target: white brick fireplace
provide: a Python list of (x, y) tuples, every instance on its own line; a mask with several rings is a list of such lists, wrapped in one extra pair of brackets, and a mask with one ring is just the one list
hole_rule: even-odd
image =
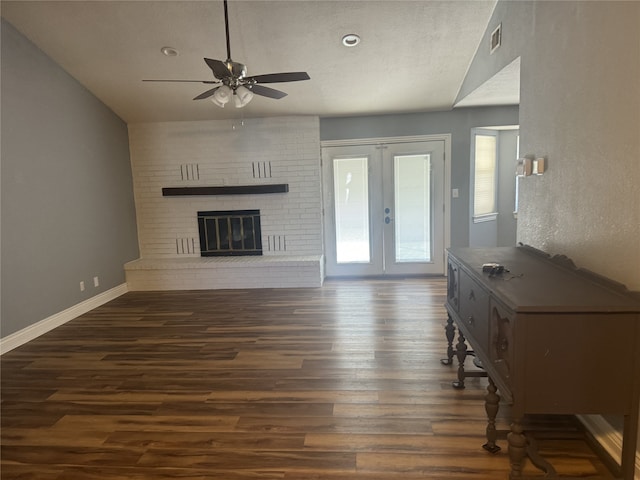
[[(130, 290), (198, 289), (321, 286), (323, 278), (319, 121), (317, 117), (279, 117), (238, 121), (173, 122), (149, 124), (134, 124), (129, 126), (130, 148), (141, 258), (125, 265), (128, 286)], [(199, 211), (253, 210), (260, 210), (263, 256), (201, 258), (197, 216)], [(260, 186), (286, 185), (289, 192), (209, 195), (163, 196), (163, 188)]]

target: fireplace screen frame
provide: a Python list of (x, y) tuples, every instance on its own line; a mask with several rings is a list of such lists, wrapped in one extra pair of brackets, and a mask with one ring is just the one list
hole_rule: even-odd
[(199, 232), (201, 256), (205, 257), (212, 256), (251, 256), (262, 255), (262, 247), (260, 217), (260, 210), (234, 210), (230, 211), (199, 211), (197, 215)]

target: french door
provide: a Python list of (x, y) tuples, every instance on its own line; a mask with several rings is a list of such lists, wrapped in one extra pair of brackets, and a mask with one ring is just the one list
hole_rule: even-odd
[(326, 147), (322, 148), (324, 192), (326, 275), (331, 276), (360, 276), (444, 274), (444, 140), (430, 141)]

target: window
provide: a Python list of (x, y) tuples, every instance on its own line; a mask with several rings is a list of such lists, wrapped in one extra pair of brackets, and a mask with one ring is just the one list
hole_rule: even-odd
[(474, 142), (473, 168), (474, 174), (473, 217), (475, 222), (494, 220), (497, 215), (497, 139), (496, 134), (473, 132)]

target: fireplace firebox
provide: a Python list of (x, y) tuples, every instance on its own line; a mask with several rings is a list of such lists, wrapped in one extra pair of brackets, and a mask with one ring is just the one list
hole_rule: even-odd
[(262, 250), (260, 220), (260, 210), (234, 210), (232, 211), (204, 211), (198, 212), (198, 220), (201, 256), (230, 256), (253, 255), (262, 255)]

